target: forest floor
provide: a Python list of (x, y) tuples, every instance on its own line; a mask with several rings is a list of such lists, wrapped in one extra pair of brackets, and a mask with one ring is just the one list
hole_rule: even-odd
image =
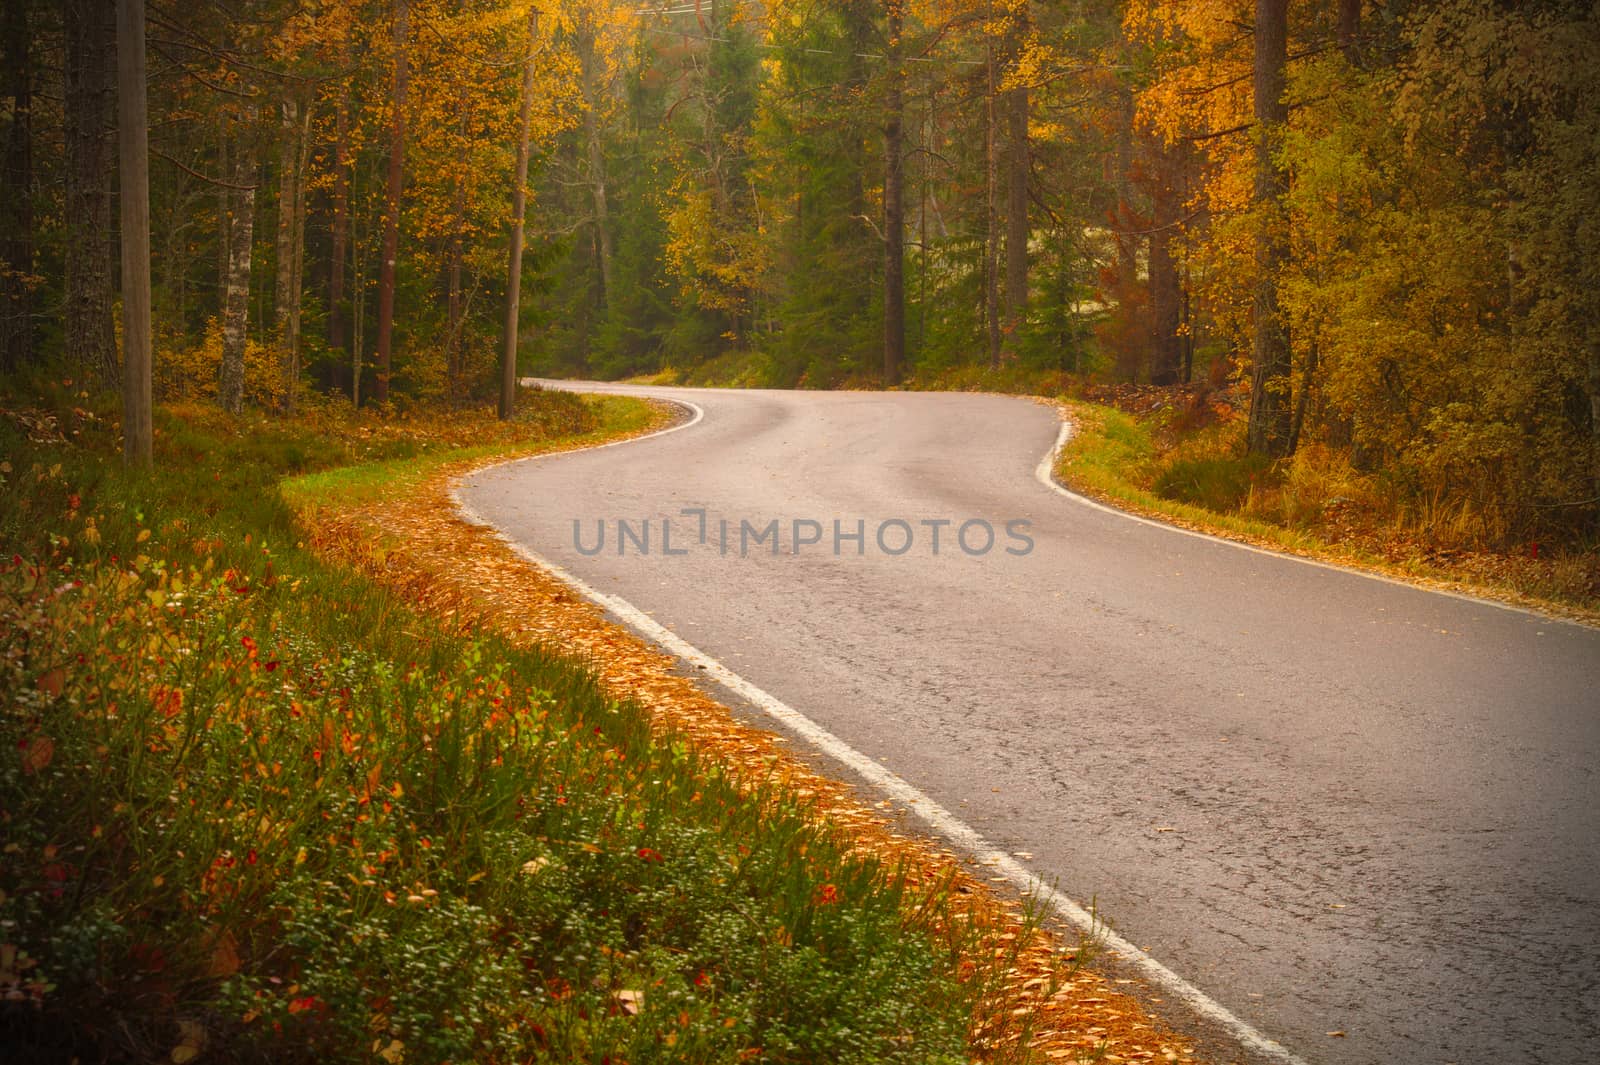
[(631, 399), (531, 395), (510, 427), (479, 411), (382, 419), (315, 407), (294, 418), (224, 415), (203, 405), (159, 409), (154, 473), (123, 470), (112, 404), (58, 382), (0, 401), (0, 528), (9, 558), (0, 563), (0, 739), (5, 858), (0, 864), (0, 1039), (26, 1061), (116, 1057), (180, 1061), (253, 1053), (284, 1061), (374, 1056), (386, 1061), (497, 1060), (730, 1061), (764, 1053), (843, 1061), (1194, 1061), (1194, 1047), (1144, 1012), (1128, 982), (1083, 966), (1093, 947), (1042, 931), (1028, 903), (992, 894), (983, 875), (932, 843), (899, 835), (880, 809), (801, 763), (770, 734), (742, 725), (673, 670), (670, 659), (625, 633), (452, 509), (451, 478), (482, 463), (649, 432), (665, 415)]

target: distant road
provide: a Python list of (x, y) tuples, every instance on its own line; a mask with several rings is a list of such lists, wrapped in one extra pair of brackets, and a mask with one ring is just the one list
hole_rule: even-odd
[[(705, 412), (698, 424), (654, 439), (498, 467), (469, 479), (463, 500), (513, 538), (597, 588), (626, 601), (911, 783), (1073, 898), (1097, 904), (1119, 933), (1308, 1063), (1564, 1063), (1593, 1060), (1600, 1029), (1600, 630), (1273, 556), (1139, 522), (1051, 491), (1034, 474), (1058, 434), (1055, 411), (1023, 400), (989, 395), (698, 390), (581, 386), (690, 402)], [(776, 519), (779, 539), (741, 548)], [(719, 553), (721, 519), (732, 525), (731, 550)], [(618, 557), (617, 519), (634, 535)], [(650, 554), (638, 550), (644, 519), (650, 519)], [(984, 520), (995, 544), (979, 554)], [(675, 552), (661, 553), (663, 518)]]

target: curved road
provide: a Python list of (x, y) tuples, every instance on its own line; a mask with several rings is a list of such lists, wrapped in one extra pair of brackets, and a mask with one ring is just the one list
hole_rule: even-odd
[[(1025, 400), (987, 395), (650, 389), (582, 386), (687, 401), (705, 411), (694, 426), (634, 443), (501, 466), (470, 477), (462, 500), (513, 539), (605, 593), (619, 597), (905, 779), (1074, 900), (1092, 899), (1117, 931), (1305, 1063), (1586, 1061), (1600, 1038), (1600, 630), (1241, 548), (1132, 519), (1051, 490), (1034, 473), (1059, 431), (1055, 411)], [(981, 520), (996, 532), (992, 549), (969, 555), (955, 538), (962, 523)], [(775, 518), (781, 543), (749, 542)], [(965, 545), (983, 547), (983, 525), (971, 524)], [(636, 534), (617, 552), (617, 519)], [(730, 522), (728, 554), (719, 551), (720, 520)], [(636, 542), (650, 518), (649, 554)]]

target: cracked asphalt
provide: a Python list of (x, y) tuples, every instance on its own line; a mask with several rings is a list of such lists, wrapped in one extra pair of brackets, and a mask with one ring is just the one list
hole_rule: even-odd
[[(1053, 408), (992, 395), (701, 390), (563, 384), (693, 402), (705, 412), (698, 424), (653, 439), (501, 466), (469, 477), (460, 494), (469, 506), (532, 551), (634, 606), (927, 793), (1075, 900), (1093, 902), (1119, 933), (1308, 1063), (1586, 1061), (1600, 1034), (1600, 630), (1273, 556), (1131, 520), (1050, 491), (1033, 473), (1058, 433)], [(969, 554), (957, 537), (964, 522), (988, 522), (995, 545)], [(780, 539), (740, 550), (741, 521), (747, 544), (776, 519)], [(983, 544), (983, 525), (970, 524), (966, 546)], [(618, 519), (630, 534), (618, 554)]]

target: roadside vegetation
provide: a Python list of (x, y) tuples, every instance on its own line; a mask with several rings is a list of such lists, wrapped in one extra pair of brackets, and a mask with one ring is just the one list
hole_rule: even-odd
[(1600, 619), (1600, 546), (1576, 515), (1514, 510), (1478, 494), (1449, 492), (1440, 484), (1418, 483), (1427, 473), (1357, 468), (1347, 453), (1321, 444), (1302, 447), (1292, 457), (1276, 460), (1248, 452), (1245, 417), (1223, 395), (1206, 391), (1125, 387), (1078, 390), (1101, 401), (1066, 399), (1074, 429), (1056, 471), (1062, 482), (1091, 496), (1176, 523), (1306, 555), (1380, 570), (1394, 575), (1446, 583), (1467, 590)]
[(949, 885), (911, 881), (810, 817), (784, 793), (746, 794), (684, 742), (653, 730), (637, 706), (609, 698), (583, 667), (470, 624), (418, 613), (379, 583), (311, 556), (278, 489), (279, 478), (365, 462), (393, 475), (498, 449), (508, 453), (601, 439), (645, 427), (656, 414), (639, 402), (532, 393), (511, 424), (473, 413), (384, 418), (311, 408), (295, 418), (229, 417), (206, 405), (158, 409), (155, 472), (121, 468), (114, 418), (71, 385), (55, 381), (7, 403), (0, 429), (1, 513), (0, 714), (0, 1039), (10, 1061), (660, 1061), (967, 1062), (1009, 955), (952, 914)]

